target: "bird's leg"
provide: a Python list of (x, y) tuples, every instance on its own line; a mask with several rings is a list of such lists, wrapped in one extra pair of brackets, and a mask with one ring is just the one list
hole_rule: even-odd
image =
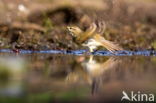
[(94, 53), (96, 50), (96, 46), (88, 46), (89, 48), (90, 53), (94, 54)]
[(89, 47), (89, 49), (90, 53), (94, 52), (94, 49), (91, 47)]

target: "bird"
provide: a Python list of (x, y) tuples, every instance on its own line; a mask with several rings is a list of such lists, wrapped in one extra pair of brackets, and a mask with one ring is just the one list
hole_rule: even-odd
[[(101, 22), (99, 22), (97, 26), (95, 23), (92, 23), (90, 27), (85, 31), (84, 31), (77, 26), (67, 26), (67, 28), (69, 32), (69, 34), (71, 34), (74, 39), (76, 43), (83, 45), (81, 46), (86, 46), (88, 47), (90, 52), (92, 53), (96, 50), (98, 49), (96, 48), (101, 46), (105, 48), (111, 52), (114, 53), (115, 51), (119, 51), (123, 50), (122, 47), (121, 47), (117, 44), (116, 44), (113, 42), (105, 39), (102, 35), (104, 33), (105, 29), (105, 23)], [(103, 25), (103, 29), (102, 27)]]

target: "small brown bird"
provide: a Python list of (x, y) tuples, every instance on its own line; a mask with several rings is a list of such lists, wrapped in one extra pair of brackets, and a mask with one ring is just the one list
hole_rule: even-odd
[(105, 39), (101, 34), (104, 32), (105, 26), (102, 28), (100, 27), (105, 23), (99, 23), (98, 25), (99, 29), (98, 29), (96, 24), (94, 23), (85, 31), (81, 30), (79, 27), (75, 26), (67, 27), (67, 28), (72, 36), (75, 38), (76, 42), (83, 45), (84, 46), (85, 46), (89, 47), (89, 51), (92, 52), (97, 49), (97, 47), (101, 46), (106, 48), (107, 49), (111, 52), (113, 53), (115, 51), (124, 50), (121, 47), (114, 43)]

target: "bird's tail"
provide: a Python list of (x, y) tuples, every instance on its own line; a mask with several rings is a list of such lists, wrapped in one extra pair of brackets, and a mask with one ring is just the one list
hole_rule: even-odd
[(109, 50), (111, 52), (119, 51), (123, 50), (123, 48), (119, 46), (119, 45), (107, 40), (106, 39), (99, 35), (96, 39), (98, 39), (98, 40), (102, 46)]

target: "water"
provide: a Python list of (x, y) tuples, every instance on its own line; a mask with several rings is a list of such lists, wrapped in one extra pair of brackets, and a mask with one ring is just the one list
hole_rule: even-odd
[[(108, 52), (104, 51), (98, 51), (93, 54), (95, 55), (84, 54), (85, 50), (77, 51), (63, 51), (58, 53), (57, 51), (50, 51), (46, 52), (40, 51), (30, 52), (22, 50), (20, 53), (14, 53), (10, 50), (2, 51), (1, 49), (0, 58), (0, 103), (34, 103), (73, 102), (108, 102), (106, 103), (115, 102), (120, 102), (123, 95), (122, 92), (125, 91), (129, 96), (132, 90), (135, 93), (153, 94), (156, 95), (156, 62), (155, 51), (137, 51), (132, 53), (132, 51), (121, 52), (114, 55)], [(129, 55), (124, 55), (128, 52)], [(125, 100), (124, 100), (124, 102), (130, 102)], [(72, 54), (76, 52), (76, 55)]]
[(108, 51), (96, 51), (93, 53), (88, 53), (88, 51), (86, 50), (39, 50), (37, 51), (33, 50), (35, 51), (31, 50), (17, 50), (19, 51), (8, 49), (0, 49), (0, 53), (12, 53), (27, 54), (37, 53), (40, 54), (60, 54), (75, 55), (85, 55), (83, 54), (87, 55), (91, 55), (106, 56), (132, 56), (136, 55), (151, 56), (156, 56), (156, 51), (152, 50), (148, 50), (136, 51), (126, 51), (128, 50), (121, 51), (117, 51), (114, 53), (112, 53)]

